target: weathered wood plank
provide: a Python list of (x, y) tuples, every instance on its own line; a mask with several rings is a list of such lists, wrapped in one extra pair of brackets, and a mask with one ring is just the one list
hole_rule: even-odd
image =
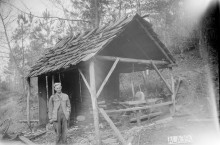
[(119, 112), (133, 111), (147, 109), (159, 107), (169, 105), (174, 103), (171, 101), (168, 102), (158, 104), (145, 106), (141, 107), (135, 107), (123, 109), (115, 110), (106, 110), (105, 109), (106, 113), (111, 113), (116, 112), (114, 113)]
[(145, 71), (142, 71), (142, 75), (144, 80), (145, 89), (147, 90), (147, 79)]
[(134, 63), (145, 64), (151, 65), (152, 63), (150, 62), (152, 62), (156, 65), (168, 65), (168, 62), (166, 61), (150, 60), (137, 59), (127, 58), (117, 57), (107, 56), (103, 56), (97, 55), (96, 57), (97, 59), (101, 59), (105, 60), (114, 61), (118, 58), (119, 58), (119, 61), (122, 62)]
[(90, 86), (87, 81), (85, 77), (80, 69), (78, 69), (79, 72), (83, 80), (86, 85), (86, 86), (90, 93), (91, 95), (91, 90)]
[(102, 114), (105, 119), (109, 124), (112, 129), (113, 129), (116, 134), (116, 135), (120, 141), (121, 141), (123, 145), (126, 145), (126, 142), (120, 132), (109, 117), (106, 113), (102, 108), (99, 108), (100, 113)]
[(110, 70), (104, 80), (99, 89), (97, 93), (97, 97), (96, 95), (97, 99), (101, 93), (101, 92), (103, 89), (105, 85), (110, 77), (112, 73), (116, 67), (117, 63), (118, 65), (119, 59), (116, 59)]
[(23, 136), (19, 136), (19, 137), (21, 140), (22, 141), (27, 144), (30, 145), (38, 145), (36, 144), (35, 143), (31, 141), (27, 138)]
[[(25, 120), (19, 120), (20, 123), (27, 123), (29, 121)], [(39, 120), (30, 120), (30, 122), (39, 122)]]
[(47, 103), (46, 88), (46, 79), (44, 75), (42, 75), (38, 77), (38, 97), (39, 109), (38, 107), (39, 111), (39, 124), (46, 124), (48, 120), (47, 107)]
[[(161, 112), (156, 112), (154, 113), (153, 113), (145, 115), (140, 116), (140, 119), (144, 119), (150, 117), (157, 116), (163, 113)], [(130, 122), (136, 121), (137, 119), (136, 118), (132, 118), (131, 117)]]
[(52, 93), (54, 96), (55, 91), (54, 93), (54, 75), (52, 75)]
[(171, 93), (172, 95), (173, 93), (173, 92), (169, 85), (163, 77), (157, 68), (153, 61), (151, 63), (153, 67), (157, 73), (166, 85), (168, 89)]
[(89, 67), (90, 81), (91, 93), (90, 91), (91, 96), (93, 111), (94, 122), (96, 137), (97, 142), (98, 140), (98, 145), (102, 144), (101, 143), (101, 141), (99, 129), (99, 123), (98, 108), (97, 102), (96, 91), (95, 73), (94, 61), (91, 61)]
[(173, 104), (171, 106), (171, 114), (174, 115), (175, 111), (175, 87), (173, 75), (171, 73), (171, 83), (172, 93), (173, 93), (171, 97), (172, 97), (172, 100)]
[(141, 110), (137, 110), (136, 114), (136, 118), (138, 126), (142, 125), (141, 124)]
[(47, 106), (49, 106), (49, 94), (48, 81), (48, 76), (44, 76), (46, 77), (46, 89), (47, 101)]

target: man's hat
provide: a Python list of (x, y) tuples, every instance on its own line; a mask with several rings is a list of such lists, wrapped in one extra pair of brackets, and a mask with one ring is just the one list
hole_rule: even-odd
[(58, 86), (62, 86), (61, 83), (54, 83), (54, 87)]

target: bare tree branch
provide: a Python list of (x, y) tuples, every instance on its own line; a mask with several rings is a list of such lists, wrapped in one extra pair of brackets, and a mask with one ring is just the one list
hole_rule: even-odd
[(1, 19), (4, 30), (5, 35), (8, 47), (10, 51), (14, 62), (17, 69), (22, 76), (23, 74), (23, 73), (21, 69), (19, 67), (17, 63), (17, 61), (13, 53), (10, 43), (8, 36), (6, 27), (1, 13), (0, 14), (0, 19)]
[(2, 19), (5, 20), (9, 17), (9, 16), (11, 13), (11, 11), (9, 11), (7, 15)]
[[(77, 19), (68, 19), (59, 17), (51, 16), (47, 18), (54, 19), (62, 20), (67, 21), (78, 21), (82, 22), (91, 23), (90, 21)], [(7, 4), (16, 9), (24, 13), (25, 14), (30, 15), (30, 14), (34, 17), (39, 18), (43, 18), (44, 20), (44, 17), (31, 14), (32, 13), (28, 13), (24, 11), (23, 11), (10, 3), (3, 1), (2, 2), (6, 4)]]

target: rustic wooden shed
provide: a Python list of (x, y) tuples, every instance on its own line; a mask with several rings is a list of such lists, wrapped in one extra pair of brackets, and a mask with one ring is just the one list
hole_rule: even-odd
[[(81, 108), (89, 102), (92, 107), (97, 136), (98, 136), (98, 110), (97, 99), (106, 100), (119, 97), (119, 75), (120, 73), (136, 71), (142, 71), (148, 69), (155, 69), (164, 81), (172, 93), (172, 90), (160, 74), (158, 69), (171, 68), (175, 65), (175, 61), (170, 52), (158, 38), (156, 34), (152, 29), (152, 25), (137, 14), (132, 17), (125, 17), (104, 27), (97, 28), (87, 32), (80, 34), (76, 37), (72, 36), (66, 37), (61, 40), (53, 47), (47, 50), (44, 54), (31, 69), (27, 79), (29, 83), (31, 77), (38, 77), (39, 109), (39, 120), (40, 124), (44, 124), (48, 122), (47, 107), (48, 98), (53, 94), (54, 91), (52, 86), (54, 82), (61, 82), (63, 87), (63, 92), (69, 95), (72, 107), (71, 112), (71, 120), (73, 119), (82, 112)], [(27, 109), (29, 122), (30, 122), (29, 113), (29, 109)], [(28, 96), (30, 98), (30, 91)]]

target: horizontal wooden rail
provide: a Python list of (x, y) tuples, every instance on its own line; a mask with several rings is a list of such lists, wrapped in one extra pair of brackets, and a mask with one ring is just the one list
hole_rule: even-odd
[(158, 104), (145, 106), (141, 107), (135, 107), (123, 109), (115, 110), (105, 110), (106, 113), (113, 113), (120, 112), (133, 111), (146, 109), (160, 107), (160, 106), (164, 106), (169, 105), (174, 103), (171, 101), (167, 102)]
[[(140, 119), (144, 119), (150, 117), (158, 116), (159, 115), (163, 113), (161, 112), (156, 112), (154, 113), (153, 113), (145, 115), (140, 116)], [(137, 121), (137, 118), (133, 118), (129, 120), (131, 121), (129, 122)]]
[[(25, 120), (19, 120), (20, 123), (27, 123), (29, 121)], [(39, 120), (30, 120), (30, 122), (39, 122)]]
[(152, 62), (156, 65), (166, 65), (170, 64), (166, 61), (154, 60), (145, 60), (141, 59), (125, 58), (119, 57), (105, 56), (101, 56), (99, 55), (95, 57), (98, 59), (99, 59), (111, 61), (115, 61), (115, 60), (119, 59), (120, 62), (136, 63), (142, 64), (146, 64), (151, 65), (151, 61)]

